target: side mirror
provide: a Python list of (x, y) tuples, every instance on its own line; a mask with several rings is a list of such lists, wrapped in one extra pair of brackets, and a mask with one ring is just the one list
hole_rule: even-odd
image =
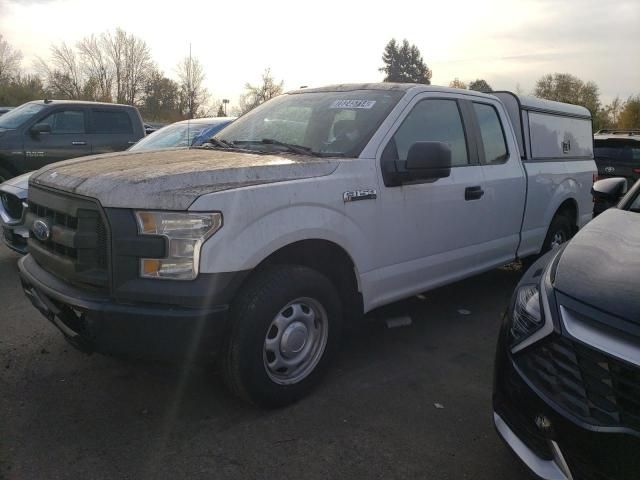
[(627, 192), (627, 180), (619, 177), (599, 180), (594, 183), (591, 191), (594, 201), (594, 217), (607, 209), (613, 207), (618, 204), (621, 199)]
[(449, 146), (442, 142), (416, 142), (410, 148), (407, 155), (406, 168), (408, 174), (411, 179), (436, 179), (448, 177), (450, 175), (452, 154)]
[(32, 135), (36, 136), (40, 134), (47, 133), (51, 133), (51, 127), (49, 124), (45, 123), (38, 123), (31, 127), (30, 132)]
[(616, 203), (627, 193), (627, 180), (624, 178), (610, 178), (599, 180), (594, 183), (591, 191), (594, 199), (612, 203)]

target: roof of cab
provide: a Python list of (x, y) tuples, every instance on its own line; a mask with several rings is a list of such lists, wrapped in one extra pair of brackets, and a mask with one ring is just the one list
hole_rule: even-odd
[(114, 106), (130, 108), (135, 108), (130, 105), (113, 103), (103, 102), (86, 101), (80, 100), (64, 100), (46, 99), (44, 100), (35, 100), (27, 103), (33, 103), (49, 105), (54, 104), (68, 104), (83, 105), (112, 107)]
[[(326, 92), (342, 92), (362, 90), (404, 91), (405, 92), (412, 90), (416, 93), (421, 92), (453, 93), (486, 98), (497, 98), (493, 94), (489, 94), (476, 91), (429, 85), (409, 83), (393, 83), (382, 82), (380, 83), (372, 83), (338, 84), (315, 88), (303, 88), (291, 91), (286, 93), (292, 94)], [(494, 93), (509, 94), (516, 98), (523, 109), (528, 110), (555, 113), (580, 117), (591, 118), (591, 114), (588, 109), (581, 106), (542, 99), (535, 97), (520, 95), (506, 91)]]
[(492, 97), (491, 95), (476, 91), (430, 85), (410, 83), (403, 83), (382, 82), (378, 83), (365, 83), (343, 84), (338, 84), (314, 88), (302, 88), (286, 92), (290, 94), (326, 92), (344, 92), (362, 90), (402, 91), (408, 91), (413, 90), (417, 92), (425, 91), (430, 92), (438, 92), (462, 94), (485, 97)]

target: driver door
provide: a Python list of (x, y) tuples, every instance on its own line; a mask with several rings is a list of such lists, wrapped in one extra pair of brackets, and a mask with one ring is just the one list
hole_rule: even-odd
[(466, 133), (470, 126), (465, 121), (463, 99), (451, 95), (430, 94), (417, 96), (401, 116), (385, 143), (380, 159), (383, 173), (388, 166), (387, 162), (404, 161), (413, 142), (436, 141), (448, 144), (452, 153), (452, 165), (450, 177), (382, 188), (380, 194), (381, 221), (378, 236), (383, 242), (379, 249), (385, 252), (383, 263), (371, 276), (373, 303), (380, 304), (406, 297), (465, 276), (473, 269), (480, 240), (477, 233), (482, 227), (485, 200), (482, 195), (483, 169), (479, 162), (473, 136)]
[(91, 154), (91, 145), (87, 137), (86, 109), (75, 107), (70, 108), (60, 108), (48, 113), (45, 117), (38, 120), (33, 124), (43, 123), (48, 124), (51, 129), (50, 133), (33, 134), (29, 130), (25, 133), (24, 146), (26, 171), (36, 170), (47, 164), (76, 157), (87, 155)]

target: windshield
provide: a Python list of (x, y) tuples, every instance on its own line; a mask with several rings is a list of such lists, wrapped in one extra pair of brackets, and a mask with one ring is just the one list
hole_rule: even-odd
[(10, 129), (14, 129), (19, 127), (30, 119), (36, 114), (46, 107), (45, 105), (36, 103), (26, 103), (4, 114), (0, 118), (0, 128)]
[(208, 130), (215, 130), (209, 135), (213, 135), (217, 130), (211, 127), (215, 125), (203, 123), (184, 123), (180, 122), (162, 128), (143, 138), (129, 149), (131, 151), (136, 151), (151, 150), (167, 148), (191, 146), (195, 139)]
[(383, 121), (405, 92), (401, 91), (369, 90), (355, 90), (346, 92), (313, 92), (282, 95), (269, 101), (235, 121), (214, 138), (245, 148), (263, 151), (282, 151), (286, 144), (302, 147), (312, 155), (357, 157)]

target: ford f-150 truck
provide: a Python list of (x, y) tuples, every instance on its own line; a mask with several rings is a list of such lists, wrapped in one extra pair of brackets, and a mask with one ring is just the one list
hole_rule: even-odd
[(591, 187), (596, 168), (593, 158), (591, 118), (585, 108), (504, 93), (488, 94), (415, 84), (358, 84), (299, 90), (277, 97), (238, 119), (201, 147), (152, 152), (107, 154), (57, 163), (35, 173), (29, 183), (29, 254), (18, 262), (24, 289), (33, 304), (78, 348), (89, 351), (144, 354), (171, 353), (193, 358), (194, 352), (218, 352), (227, 385), (242, 398), (267, 406), (284, 405), (302, 397), (320, 378), (339, 344), (342, 328), (373, 309), (550, 249), (566, 240), (592, 217)]

